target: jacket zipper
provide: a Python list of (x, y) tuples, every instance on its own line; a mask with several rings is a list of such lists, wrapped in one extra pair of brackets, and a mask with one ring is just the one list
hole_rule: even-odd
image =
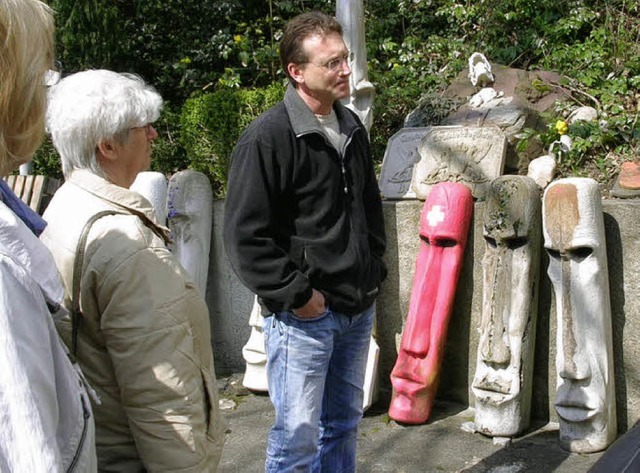
[(84, 404), (85, 402), (81, 395), (81, 400), (83, 411), (83, 427), (78, 447), (75, 454), (73, 459), (66, 471), (69, 473), (74, 470), (76, 465), (79, 460), (83, 448), (87, 433), (88, 425), (88, 420), (90, 417), (90, 415)]
[[(342, 177), (344, 185), (343, 188), (344, 195), (348, 195), (348, 189), (346, 169), (345, 162), (345, 158), (346, 150), (348, 146), (352, 140), (353, 135), (356, 131), (355, 128), (347, 138), (342, 148), (342, 151), (336, 150), (338, 152), (339, 156)], [(325, 141), (328, 146), (335, 149), (335, 148), (328, 140), (325, 134), (317, 131), (309, 131), (295, 136), (300, 137), (306, 134), (317, 133), (321, 135)]]

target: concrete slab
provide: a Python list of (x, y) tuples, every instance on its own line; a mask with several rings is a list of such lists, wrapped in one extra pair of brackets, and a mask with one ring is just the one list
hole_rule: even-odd
[[(557, 441), (558, 432), (555, 424), (537, 424), (524, 435), (505, 445), (494, 443), (493, 439), (463, 430), (462, 425), (473, 421), (473, 411), (455, 403), (439, 403), (434, 409), (431, 420), (427, 424), (414, 426), (401, 425), (389, 419), (386, 409), (388, 398), (373, 406), (366, 414), (361, 425), (358, 437), (357, 471), (364, 473), (418, 473), (443, 472), (496, 473), (547, 472), (584, 473), (602, 454), (579, 455), (563, 451)], [(227, 392), (227, 396), (237, 402), (237, 408), (224, 412), (230, 426), (218, 473), (263, 473), (268, 430), (273, 420), (273, 410), (268, 396), (251, 394), (238, 397)]]

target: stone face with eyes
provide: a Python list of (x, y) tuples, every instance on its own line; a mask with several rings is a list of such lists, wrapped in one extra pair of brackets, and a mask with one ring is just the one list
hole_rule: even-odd
[(540, 191), (534, 180), (524, 176), (502, 176), (492, 181), (488, 191), (483, 222), (483, 233), (486, 243), (482, 264), (483, 270), (483, 305), (475, 376), (472, 385), (472, 391), (475, 397), (475, 426), (478, 431), (491, 436), (514, 436), (529, 427), (539, 278), (541, 230)]
[(443, 358), (448, 323), (451, 313), (459, 275), (463, 261), (463, 255), (473, 211), (473, 200), (470, 190), (460, 183), (437, 183), (432, 189), (423, 207), (420, 224), (421, 243), (417, 259), (408, 315), (403, 333), (397, 360), (391, 375), (393, 391), (389, 412), (390, 417), (400, 422), (414, 424), (427, 422), (437, 390), (440, 366)]
[(554, 287), (557, 322), (556, 358), (557, 380), (555, 406), (560, 422), (560, 442), (562, 447), (573, 452), (587, 453), (603, 450), (615, 439), (616, 427), (611, 313), (605, 235), (600, 193), (596, 181), (584, 178), (569, 178), (556, 181), (547, 188), (543, 200), (543, 221), (544, 245), (549, 255), (548, 275)]

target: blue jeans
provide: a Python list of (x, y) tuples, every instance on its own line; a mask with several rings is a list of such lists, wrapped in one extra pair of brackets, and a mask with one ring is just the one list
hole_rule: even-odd
[(328, 310), (316, 319), (302, 319), (289, 312), (280, 312), (264, 319), (264, 328), (269, 394), (275, 409), (275, 421), (269, 433), (266, 464), (266, 473), (280, 472), (348, 473), (355, 471), (357, 428), (363, 414), (363, 385), (374, 311), (374, 306), (352, 317)]

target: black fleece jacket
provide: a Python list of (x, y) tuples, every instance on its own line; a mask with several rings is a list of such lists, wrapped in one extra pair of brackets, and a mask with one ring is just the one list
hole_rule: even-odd
[(355, 114), (337, 102), (334, 106), (340, 125), (340, 132), (347, 136), (341, 153), (332, 146), (317, 119), (293, 87), (289, 85), (284, 101), (273, 107), (254, 121), (241, 136), (232, 154), (225, 207), (224, 236), (225, 247), (232, 267), (243, 283), (260, 298), (266, 315), (301, 307), (311, 298), (312, 288), (322, 292), (330, 309), (349, 315), (357, 314), (370, 306), (377, 296), (379, 285), (387, 274), (382, 259), (385, 248), (385, 237), (380, 194), (374, 172), (367, 133)]

